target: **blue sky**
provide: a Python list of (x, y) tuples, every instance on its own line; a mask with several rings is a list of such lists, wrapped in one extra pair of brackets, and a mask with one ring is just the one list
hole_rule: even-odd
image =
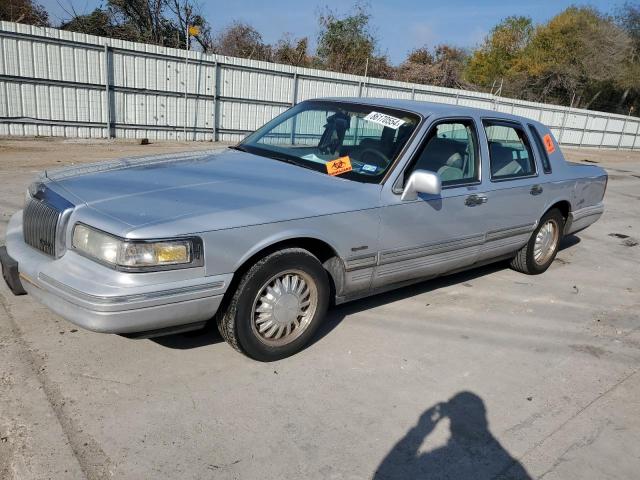
[[(372, 20), (383, 53), (387, 53), (393, 63), (399, 63), (412, 48), (428, 44), (447, 43), (462, 47), (472, 47), (478, 44), (499, 20), (510, 15), (524, 15), (532, 17), (535, 22), (544, 22), (572, 4), (591, 5), (607, 13), (624, 1), (610, 0), (543, 0), (519, 1), (497, 0), (403, 0), (399, 1), (383, 0), (370, 0)], [(318, 30), (317, 21), (317, 12), (326, 6), (340, 13), (348, 12), (353, 2), (342, 0), (242, 0), (204, 1), (199, 2), (206, 17), (217, 31), (234, 20), (246, 21), (261, 32), (266, 42), (275, 42), (286, 31), (296, 37), (308, 36), (314, 46)], [(70, 3), (78, 13), (87, 13), (103, 2), (92, 0), (38, 0), (50, 13), (54, 24), (67, 17), (64, 9), (70, 11)]]

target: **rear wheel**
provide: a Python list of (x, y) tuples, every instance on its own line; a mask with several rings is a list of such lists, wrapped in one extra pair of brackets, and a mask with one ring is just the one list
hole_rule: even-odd
[(512, 260), (510, 265), (514, 270), (533, 275), (542, 273), (547, 270), (555, 258), (563, 235), (565, 220), (561, 212), (556, 209), (552, 209), (543, 216), (526, 245), (518, 251), (517, 255)]
[(256, 262), (243, 276), (232, 298), (224, 312), (218, 315), (218, 327), (224, 339), (237, 350), (256, 360), (269, 361), (280, 359), (291, 355), (302, 349), (312, 337), (325, 315), (329, 299), (329, 284), (327, 274), (319, 260), (306, 250), (295, 248), (290, 248), (273, 253)]

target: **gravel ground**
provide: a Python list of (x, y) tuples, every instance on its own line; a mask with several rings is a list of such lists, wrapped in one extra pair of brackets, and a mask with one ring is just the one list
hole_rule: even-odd
[[(597, 162), (610, 173), (605, 216), (592, 227), (566, 240), (552, 268), (541, 276), (524, 276), (497, 264), (336, 307), (312, 345), (295, 357), (269, 364), (253, 362), (231, 350), (213, 330), (152, 340), (133, 340), (79, 330), (26, 297), (13, 297), (4, 284), (0, 285), (0, 479), (101, 479), (105, 478), (256, 479), (314, 478), (323, 479), (543, 478), (568, 480), (637, 478), (640, 467), (640, 275), (640, 152), (585, 150), (565, 150), (570, 160)], [(0, 140), (0, 239), (10, 215), (21, 207), (26, 186), (36, 171), (70, 163), (154, 153), (219, 147), (208, 143), (139, 145), (133, 143), (44, 140)]]

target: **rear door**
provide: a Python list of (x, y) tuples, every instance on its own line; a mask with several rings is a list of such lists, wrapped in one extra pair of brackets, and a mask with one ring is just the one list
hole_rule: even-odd
[(483, 178), (483, 188), (486, 199), (483, 208), (484, 222), (486, 226), (486, 238), (478, 257), (478, 261), (494, 258), (514, 252), (525, 245), (534, 229), (545, 206), (544, 181), (540, 176), (531, 141), (525, 126), (516, 121), (507, 121), (500, 119), (482, 119), (482, 134), (486, 140), (486, 153), (485, 157), (488, 161), (487, 175)]

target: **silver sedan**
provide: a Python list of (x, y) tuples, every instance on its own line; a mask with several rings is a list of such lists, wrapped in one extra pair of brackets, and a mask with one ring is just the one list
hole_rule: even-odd
[(90, 330), (146, 337), (201, 328), (209, 321), (216, 321), (222, 336), (238, 351), (262, 361), (282, 358), (300, 350), (312, 338), (330, 304), (340, 303), (489, 262), (507, 260), (514, 269), (527, 274), (543, 273), (554, 259), (562, 236), (585, 228), (600, 218), (608, 176), (600, 167), (567, 163), (549, 129), (536, 121), (492, 111), (412, 101), (356, 98), (312, 100), (297, 104), (224, 153), (206, 156), (188, 155), (126, 160), (46, 172), (30, 186), (25, 207), (10, 219), (5, 248), (0, 251), (4, 276), (14, 293), (28, 293), (71, 322)]

